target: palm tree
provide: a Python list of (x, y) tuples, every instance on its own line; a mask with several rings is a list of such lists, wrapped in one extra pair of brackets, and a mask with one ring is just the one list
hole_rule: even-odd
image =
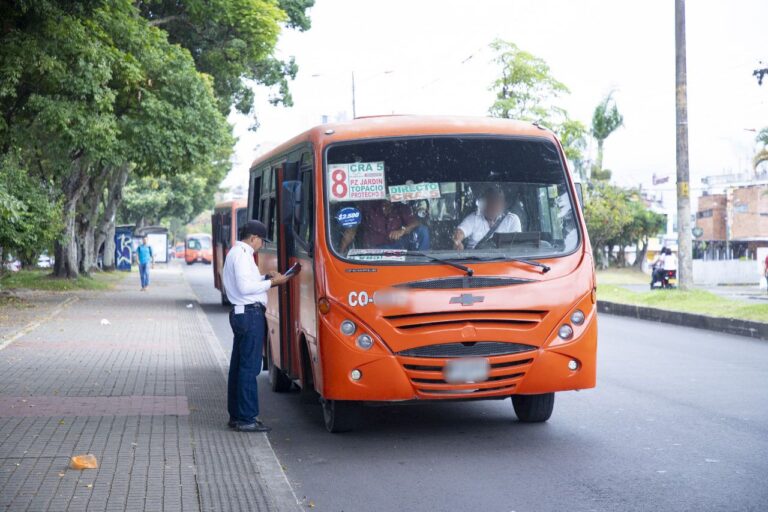
[(756, 137), (756, 141), (763, 144), (762, 148), (755, 156), (753, 160), (753, 167), (755, 171), (760, 163), (768, 161), (768, 127), (762, 129)]
[(604, 141), (617, 129), (623, 125), (623, 117), (619, 112), (614, 100), (611, 91), (595, 109), (592, 120), (591, 134), (597, 142), (598, 148), (597, 159), (595, 163), (595, 170), (602, 171), (604, 147)]

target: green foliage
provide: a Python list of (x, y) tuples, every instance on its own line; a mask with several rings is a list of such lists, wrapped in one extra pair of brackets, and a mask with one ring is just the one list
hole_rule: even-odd
[(544, 60), (520, 49), (512, 42), (495, 39), (489, 47), (497, 54), (493, 61), (501, 67), (501, 76), (491, 84), (491, 90), (496, 93), (496, 99), (490, 110), (491, 116), (522, 120), (532, 122), (542, 122), (546, 124), (562, 114), (563, 110), (553, 105), (553, 101), (562, 94), (569, 92), (566, 86), (551, 76), (549, 67)]
[(534, 122), (550, 128), (559, 136), (566, 156), (580, 174), (584, 176), (584, 153), (587, 143), (586, 138), (587, 134), (586, 127), (579, 121), (570, 119), (565, 109), (557, 105), (556, 100), (561, 96), (569, 93), (567, 87), (552, 76), (549, 67), (544, 60), (520, 49), (512, 42), (495, 39), (490, 46), (495, 53), (494, 62), (500, 66), (501, 76), (493, 82), (490, 89), (496, 93), (496, 99), (489, 111), (492, 116)]
[(252, 112), (254, 102), (253, 94), (248, 82), (252, 81), (269, 86), (277, 86), (278, 92), (272, 99), (274, 103), (293, 104), (288, 87), (288, 80), (295, 78), (297, 68), (293, 59), (282, 61), (274, 57), (273, 53), (282, 23), (301, 30), (309, 29), (310, 23), (306, 11), (314, 4), (314, 0), (147, 0), (136, 2), (140, 13), (154, 25), (161, 27), (168, 33), (169, 40), (189, 50), (193, 56), (198, 70), (214, 77), (214, 89), (219, 101), (219, 108), (222, 113), (227, 114), (232, 104), (242, 113)]
[(624, 189), (605, 183), (597, 183), (590, 187), (588, 198), (585, 201), (584, 212), (590, 237), (595, 253), (599, 252), (609, 241), (619, 238), (625, 226), (630, 223), (632, 219), (630, 211), (627, 207), (627, 195)]
[(39, 181), (29, 176), (21, 166), (15, 155), (11, 154), (0, 158), (0, 247), (5, 255), (11, 253), (27, 265), (34, 263), (41, 252), (51, 249), (54, 239), (60, 228), (60, 215), (59, 204), (50, 200), (51, 190)]

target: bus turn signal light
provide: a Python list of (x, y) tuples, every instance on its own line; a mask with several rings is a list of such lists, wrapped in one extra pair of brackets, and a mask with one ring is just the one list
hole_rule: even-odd
[(325, 298), (320, 298), (318, 301), (318, 309), (321, 314), (326, 314), (330, 312), (330, 302)]

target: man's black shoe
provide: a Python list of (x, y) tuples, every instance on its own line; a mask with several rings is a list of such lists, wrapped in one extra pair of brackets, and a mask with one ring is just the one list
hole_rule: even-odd
[(237, 422), (234, 420), (229, 420), (227, 424), (229, 428), (234, 429), (237, 427)]
[(271, 427), (265, 425), (259, 420), (257, 420), (253, 423), (245, 424), (240, 422), (234, 429), (240, 432), (268, 432), (272, 430)]

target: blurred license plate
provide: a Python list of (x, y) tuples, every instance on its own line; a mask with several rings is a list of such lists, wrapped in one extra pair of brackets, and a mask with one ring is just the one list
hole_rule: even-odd
[(444, 369), (444, 377), (446, 382), (455, 384), (464, 383), (475, 383), (487, 380), (490, 370), (490, 366), (487, 359), (483, 358), (467, 358), (461, 359), (449, 360)]

